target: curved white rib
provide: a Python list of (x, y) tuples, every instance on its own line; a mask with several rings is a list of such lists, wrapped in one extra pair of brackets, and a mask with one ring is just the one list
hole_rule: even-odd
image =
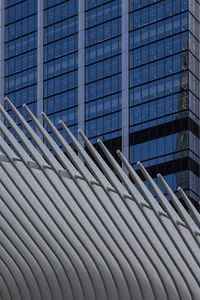
[[(41, 124), (25, 105), (24, 108), (40, 132), (39, 137), (7, 98), (5, 100), (30, 136), (34, 145), (28, 139), (1, 105), (0, 112), (21, 140), (21, 145), (0, 120), (0, 130), (5, 138), (0, 137), (0, 192), (1, 221), (0, 284), (1, 291), (0, 295), (3, 300), (15, 299), (34, 300), (69, 300), (155, 300), (183, 300), (198, 300), (200, 293), (200, 243), (199, 214), (181, 189), (179, 191), (194, 219), (193, 220), (163, 179), (161, 180), (177, 210), (173, 208), (141, 164), (139, 166), (161, 203), (162, 208), (120, 152), (118, 153), (123, 163), (139, 190), (133, 184), (102, 143), (98, 141), (100, 147), (110, 162), (118, 177), (117, 177), (80, 130), (79, 134), (93, 157), (94, 161), (70, 132), (63, 122), (60, 123), (82, 159), (82, 161), (43, 112), (42, 116), (63, 148), (65, 155)], [(40, 137), (47, 142), (55, 155), (50, 152)]]

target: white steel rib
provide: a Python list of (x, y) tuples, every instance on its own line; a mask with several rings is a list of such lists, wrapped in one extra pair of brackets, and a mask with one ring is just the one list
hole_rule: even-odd
[[(25, 104), (24, 108), (35, 125), (36, 132), (16, 109), (7, 97), (5, 101), (21, 124), (19, 127), (1, 105), (0, 113), (12, 130), (8, 130), (4, 123), (0, 120), (0, 205), (1, 209), (0, 224), (0, 299), (5, 300), (119, 300), (200, 300), (200, 215), (182, 189), (177, 189), (187, 208), (183, 206), (161, 175), (157, 175), (173, 204), (173, 207), (142, 165), (138, 163), (141, 171), (154, 193), (150, 191), (119, 150), (119, 156), (126, 171), (122, 169), (101, 141), (97, 142), (110, 164), (109, 166), (80, 129), (79, 134), (82, 142), (88, 151), (76, 140), (64, 123), (60, 121), (63, 130), (71, 141), (73, 149), (44, 113), (42, 113), (42, 118), (54, 135), (55, 141)], [(29, 140), (24, 132), (30, 136)], [(58, 145), (62, 146), (64, 153)]]

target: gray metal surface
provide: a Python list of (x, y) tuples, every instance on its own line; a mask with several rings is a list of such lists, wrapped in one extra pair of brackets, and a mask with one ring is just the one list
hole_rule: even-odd
[[(123, 154), (118, 150), (118, 154), (126, 169), (125, 173), (100, 140), (98, 144), (108, 159), (115, 173), (109, 167), (80, 129), (79, 137), (90, 152), (90, 156), (62, 122), (60, 123), (76, 150), (74, 151), (44, 113), (42, 113), (43, 121), (47, 123), (66, 153), (64, 154), (56, 143), (37, 119), (25, 105), (24, 108), (36, 126), (36, 133), (29, 125), (6, 97), (5, 100), (24, 127), (20, 129), (0, 105), (0, 114), (8, 123), (21, 141), (19, 144), (14, 135), (0, 121), (0, 130), (5, 139), (0, 137), (0, 199), (1, 215), (0, 248), (0, 298), (4, 300), (14, 299), (19, 300), (39, 299), (114, 300), (189, 299), (200, 300), (200, 216), (183, 191), (178, 189), (190, 213), (189, 214), (161, 176), (159, 177), (176, 210), (169, 203), (164, 195), (141, 164), (138, 163), (142, 173), (156, 195), (156, 199), (127, 161)], [(23, 133), (28, 132), (32, 142)], [(43, 140), (49, 145), (48, 149)]]

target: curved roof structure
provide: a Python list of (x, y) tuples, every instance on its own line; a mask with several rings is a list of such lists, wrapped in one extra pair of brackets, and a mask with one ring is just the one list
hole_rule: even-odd
[[(116, 162), (101, 141), (97, 142), (112, 166), (114, 173), (80, 130), (79, 134), (83, 145), (88, 148), (91, 157), (70, 132), (61, 120), (60, 124), (75, 148), (76, 153), (46, 116), (42, 114), (44, 121), (51, 129), (57, 142), (63, 147), (65, 154), (27, 107), (23, 106), (35, 125), (36, 133), (29, 125), (8, 99), (5, 100), (21, 123), (19, 128), (3, 107), (0, 107), (1, 114), (12, 129), (13, 134), (0, 121), (0, 129), (3, 137), (0, 137), (0, 205), (1, 209), (0, 296), (2, 300), (16, 299), (55, 300), (139, 300), (168, 299), (177, 300), (200, 299), (200, 216), (180, 187), (179, 192), (189, 210), (190, 215), (185, 209), (162, 177), (158, 176), (175, 209), (172, 206), (144, 168), (139, 162), (139, 168), (149, 184), (150, 191), (119, 151), (118, 154), (123, 164), (123, 170)], [(32, 142), (25, 136), (24, 131), (28, 133)]]

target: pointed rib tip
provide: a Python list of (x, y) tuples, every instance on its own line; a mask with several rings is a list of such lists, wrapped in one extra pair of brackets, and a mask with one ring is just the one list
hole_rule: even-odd
[(68, 132), (68, 128), (67, 127), (62, 120), (58, 120), (60, 121), (58, 122), (61, 127), (67, 132)]
[(102, 142), (98, 137), (97, 142), (99, 144), (103, 143)]
[(4, 101), (10, 105), (12, 105), (12, 103), (8, 97), (6, 97), (8, 96), (4, 97)]
[(120, 155), (121, 153), (121, 151), (119, 149), (116, 151), (117, 155)]
[(142, 167), (142, 165), (140, 161), (137, 161), (137, 165), (140, 167)]
[(183, 188), (179, 187), (177, 189), (178, 192), (182, 191), (182, 189)]
[(26, 109), (27, 105), (25, 103), (22, 105), (24, 109), (25, 107)]
[(162, 177), (160, 173), (158, 173), (157, 176), (157, 178), (161, 178)]
[(79, 128), (78, 130), (78, 134), (83, 136), (84, 135), (83, 131)]

